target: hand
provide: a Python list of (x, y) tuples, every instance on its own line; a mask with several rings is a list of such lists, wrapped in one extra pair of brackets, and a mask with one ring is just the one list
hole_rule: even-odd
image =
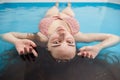
[(101, 49), (97, 46), (86, 46), (79, 49), (80, 52), (77, 54), (80, 56), (86, 57), (94, 59), (97, 55)]
[(38, 54), (34, 48), (36, 47), (36, 45), (33, 41), (26, 39), (18, 39), (20, 40), (16, 41), (15, 46), (20, 56), (25, 60), (26, 58), (30, 60), (31, 57), (34, 58), (38, 56)]

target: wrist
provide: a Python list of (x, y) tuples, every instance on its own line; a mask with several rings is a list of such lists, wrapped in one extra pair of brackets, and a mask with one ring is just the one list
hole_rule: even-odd
[(12, 43), (15, 45), (19, 43), (20, 43), (21, 40), (19, 39), (14, 39)]
[(96, 48), (100, 50), (104, 48), (103, 47), (101, 44), (98, 44), (94, 46), (96, 47)]

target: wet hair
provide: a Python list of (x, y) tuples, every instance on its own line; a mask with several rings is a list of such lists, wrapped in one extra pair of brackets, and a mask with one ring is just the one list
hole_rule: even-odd
[[(120, 71), (120, 60), (119, 56), (115, 55), (117, 54), (117, 52), (113, 52), (108, 50), (103, 51), (94, 59), (83, 58), (76, 55), (74, 58), (69, 61), (65, 62), (59, 62), (61, 63), (56, 62), (50, 54), (45, 48), (39, 46), (35, 49), (37, 49), (39, 55), (38, 58), (36, 58), (35, 62), (30, 62), (22, 60), (15, 49), (8, 50), (0, 54), (0, 64), (2, 68), (2, 70), (0, 74), (0, 80), (34, 80), (32, 79), (39, 80), (120, 80), (120, 75), (119, 77)], [(3, 68), (2, 65), (5, 65)], [(20, 74), (15, 74), (18, 73)]]

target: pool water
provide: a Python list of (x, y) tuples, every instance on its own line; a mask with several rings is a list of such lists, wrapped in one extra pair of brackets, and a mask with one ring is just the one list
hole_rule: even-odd
[[(80, 25), (80, 31), (84, 33), (107, 33), (114, 34), (120, 36), (120, 5), (109, 3), (72, 3), (73, 5), (72, 7), (76, 15), (76, 19), (79, 21)], [(38, 32), (38, 26), (40, 21), (44, 16), (47, 10), (55, 4), (53, 3), (3, 3), (5, 4), (0, 4), (0, 34), (2, 34), (8, 32), (29, 32), (31, 33)], [(13, 45), (2, 40), (0, 40), (0, 45), (1, 43), (0, 49), (0, 53), (4, 52), (5, 50), (9, 50)], [(120, 45), (120, 44), (116, 44), (118, 45), (105, 49), (110, 51), (117, 52), (119, 56), (120, 54), (120, 49), (119, 51)], [(60, 8), (59, 6), (60, 11), (64, 9), (67, 5), (66, 3), (60, 3)], [(78, 43), (77, 46), (80, 47), (88, 44), (82, 43)], [(96, 43), (91, 43), (94, 44)]]
[[(15, 50), (14, 45), (4, 41), (0, 38), (0, 80), (52, 80), (120, 80), (120, 75), (119, 77), (120, 71), (120, 44), (107, 48), (101, 51), (98, 56), (94, 59), (83, 58), (81, 57), (75, 56), (75, 58), (66, 63), (58, 63), (50, 56), (48, 52), (45, 48), (37, 47), (38, 53), (39, 53), (38, 58), (37, 57), (35, 62), (31, 62), (22, 60)], [(80, 25), (80, 31), (84, 33), (107, 33), (114, 34), (120, 36), (120, 5), (116, 4), (108, 3), (83, 3), (77, 2), (79, 3), (73, 3), (72, 7), (76, 15), (75, 18), (79, 21)], [(2, 34), (8, 32), (27, 32), (34, 33), (39, 31), (38, 26), (40, 21), (44, 16), (47, 10), (55, 4), (53, 3), (2, 3), (4, 4), (0, 4), (0, 34)], [(77, 43), (77, 47), (79, 48), (86, 45), (93, 45), (99, 43), (97, 42), (94, 42), (90, 43)], [(60, 8), (59, 6), (60, 11), (64, 9), (66, 7), (66, 3), (60, 3)]]

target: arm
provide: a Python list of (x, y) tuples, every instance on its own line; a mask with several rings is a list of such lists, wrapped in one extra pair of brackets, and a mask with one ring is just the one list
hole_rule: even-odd
[(10, 32), (8, 33), (2, 34), (1, 37), (2, 39), (9, 42), (14, 44), (18, 43), (19, 40), (26, 39), (30, 39), (34, 38), (34, 34), (30, 33), (24, 33), (14, 32)]
[(33, 53), (35, 57), (36, 56), (37, 58), (38, 55), (36, 51), (34, 49), (35, 46), (36, 48), (36, 44), (31, 40), (36, 39), (37, 39), (42, 42), (43, 42), (47, 41), (46, 37), (39, 32), (35, 35), (35, 34), (30, 33), (26, 33), (12, 32), (8, 32), (10, 33), (1, 34), (1, 36), (0, 36), (2, 39), (14, 44), (17, 50), (20, 55), (28, 53)]
[(28, 53), (33, 53), (33, 54), (36, 58), (38, 55), (36, 51), (35, 52), (34, 47), (36, 47), (36, 44), (32, 41), (28, 39), (30, 39), (34, 38), (34, 34), (29, 33), (25, 33), (13, 32), (8, 32), (10, 33), (1, 34), (1, 37), (2, 39), (7, 41), (15, 45), (16, 48), (20, 56), (21, 55)]
[(85, 34), (78, 32), (80, 33), (78, 33), (74, 36), (76, 41), (79, 42), (89, 42), (96, 41), (100, 41), (100, 43), (93, 46), (86, 46), (80, 49), (80, 53), (77, 55), (80, 55), (91, 58), (95, 58), (101, 49), (112, 46), (119, 42), (120, 42), (120, 37), (115, 35), (109, 34), (101, 34), (99, 33), (95, 34), (97, 33)]
[(32, 33), (27, 33), (13, 32), (8, 32), (10, 33), (1, 34), (1, 37), (2, 39), (14, 44), (17, 43), (18, 40), (25, 39), (30, 39), (31, 40), (36, 39), (40, 41), (41, 42), (47, 42), (48, 41), (47, 37), (42, 34), (41, 32), (38, 32), (36, 35)]

